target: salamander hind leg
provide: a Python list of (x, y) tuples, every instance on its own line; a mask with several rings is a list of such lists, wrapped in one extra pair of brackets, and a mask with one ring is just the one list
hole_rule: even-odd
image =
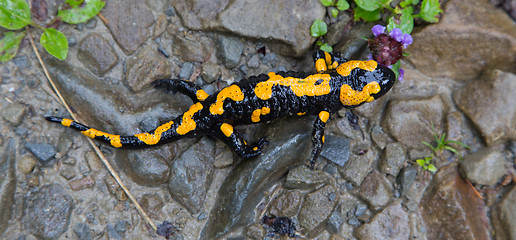
[(248, 145), (246, 141), (240, 137), (238, 133), (234, 129), (232, 125), (226, 123), (218, 124), (217, 130), (215, 130), (215, 136), (225, 142), (236, 154), (245, 159), (257, 156), (262, 153), (261, 149), (269, 143), (264, 139), (266, 138), (261, 138), (255, 143)]
[(318, 116), (314, 124), (314, 126), (312, 134), (312, 145), (313, 143), (312, 157), (310, 161), (308, 166), (313, 170), (317, 159), (320, 154), (321, 153), (324, 142), (324, 130), (326, 123), (329, 119), (330, 113), (327, 111), (321, 111)]
[(166, 90), (164, 91), (170, 91), (174, 93), (179, 92), (186, 95), (191, 98), (194, 103), (204, 101), (209, 95), (196, 84), (190, 82), (177, 79), (163, 79), (159, 80), (153, 81), (153, 85), (157, 88), (161, 88)]

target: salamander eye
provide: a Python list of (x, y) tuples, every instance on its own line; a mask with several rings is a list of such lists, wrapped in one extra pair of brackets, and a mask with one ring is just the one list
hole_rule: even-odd
[(318, 79), (314, 84), (314, 85), (318, 85), (322, 84), (323, 80), (322, 79)]
[(376, 99), (377, 99), (385, 94), (391, 89), (394, 84), (396, 80), (396, 77), (394, 72), (390, 69), (389, 68), (382, 65), (378, 65), (378, 66), (375, 70), (375, 71), (374, 75), (379, 84), (381, 89), (378, 93), (370, 95)]

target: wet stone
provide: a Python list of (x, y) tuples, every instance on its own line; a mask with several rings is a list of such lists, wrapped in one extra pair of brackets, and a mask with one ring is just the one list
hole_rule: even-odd
[(140, 123), (140, 127), (142, 131), (147, 132), (149, 132), (159, 127), (160, 123), (158, 119), (154, 117), (145, 117)]
[(92, 171), (100, 171), (103, 167), (103, 166), (96, 152), (92, 151), (89, 151), (85, 153), (85, 158), (88, 168)]
[(314, 230), (318, 227), (325, 221), (329, 218), (334, 209), (338, 199), (330, 200), (329, 196), (331, 193), (335, 193), (335, 189), (330, 185), (326, 185), (326, 186), (307, 195), (300, 210), (298, 217), (300, 226), (300, 229), (304, 229), (304, 233), (312, 235)]
[(272, 201), (269, 209), (269, 213), (276, 216), (293, 217), (297, 214), (301, 206), (303, 195), (299, 190), (290, 190), (281, 194), (273, 201)]
[(414, 182), (416, 178), (418, 171), (416, 167), (405, 167), (407, 168), (403, 168), (398, 176), (397, 180), (398, 182), (401, 187), (401, 194), (406, 195), (411, 186)]
[(56, 154), (56, 151), (54, 146), (48, 144), (42, 143), (27, 142), (26, 144), (25, 142), (25, 147), (36, 157), (39, 162), (43, 165), (47, 164)]
[(212, 161), (214, 153), (214, 143), (206, 138), (202, 138), (199, 142), (193, 145), (180, 156), (173, 161), (171, 167), (168, 189), (173, 197), (187, 208), (192, 213), (198, 213), (202, 207), (205, 199), (207, 190), (210, 185), (213, 175), (213, 166)]
[(79, 240), (91, 240), (93, 239), (92, 234), (93, 236), (92, 231), (87, 224), (83, 223), (78, 223), (73, 227), (74, 232)]
[(164, 203), (162, 199), (159, 195), (155, 194), (144, 194), (141, 199), (140, 203), (142, 207), (149, 216), (158, 220), (162, 213), (162, 208), (164, 207)]
[(397, 176), (406, 159), (405, 154), (405, 149), (403, 145), (399, 143), (388, 143), (381, 156), (378, 166), (381, 172), (389, 174), (393, 176)]
[(257, 224), (252, 224), (252, 225), (246, 228), (246, 236), (248, 239), (255, 240), (263, 240), (266, 234), (265, 229), (263, 228), (261, 224), (255, 223)]
[(149, 8), (144, 4), (140, 4), (139, 0), (115, 0), (113, 1), (109, 1), (102, 10), (102, 14), (105, 16), (109, 16), (109, 20), (106, 24), (108, 28), (111, 32), (114, 38), (126, 54), (130, 55), (136, 51), (147, 39), (150, 35), (149, 32), (154, 21), (153, 15)]
[(371, 169), (372, 160), (374, 157), (372, 151), (370, 151), (364, 155), (358, 155), (352, 154), (348, 163), (343, 167), (339, 168), (339, 171), (345, 179), (351, 182), (355, 186), (359, 186), (370, 171)]
[(67, 180), (69, 180), (75, 177), (76, 175), (75, 168), (70, 166), (64, 165), (63, 165), (60, 170), (59, 173), (61, 176)]
[(156, 21), (153, 32), (153, 38), (156, 38), (162, 34), (166, 29), (167, 22), (167, 18), (165, 14), (160, 14), (162, 15), (159, 15)]
[(23, 69), (30, 67), (30, 62), (27, 56), (25, 55), (19, 55), (15, 57), (12, 60), (17, 67)]
[(71, 214), (74, 207), (74, 202), (71, 196), (64, 191), (59, 185), (48, 185), (43, 187), (35, 189), (29, 193), (25, 200), (24, 215), (22, 221), (26, 230), (39, 239), (56, 239), (68, 229)]
[[(132, 151), (128, 153), (126, 159), (132, 179), (139, 184), (152, 186), (161, 184), (167, 181), (170, 174), (169, 167), (166, 161), (166, 159), (161, 152), (159, 148), (150, 149), (143, 151)], [(122, 156), (120, 159), (124, 159)]]
[(29, 155), (24, 155), (18, 160), (16, 161), (18, 162), (17, 166), (20, 171), (24, 174), (28, 174), (32, 172), (34, 168), (38, 163), (36, 159), (33, 156)]
[(472, 82), (463, 88), (454, 93), (454, 100), (456, 104), (475, 125), (481, 133), (481, 134), (489, 147), (500, 141), (516, 138), (516, 109), (513, 104), (516, 102), (516, 75), (498, 70), (494, 70)]
[(371, 137), (374, 142), (379, 148), (383, 150), (386, 146), (388, 141), (388, 135), (383, 132), (383, 129), (379, 126), (374, 126), (371, 130)]
[(26, 114), (26, 109), (22, 104), (14, 103), (6, 106), (1, 109), (0, 110), (0, 115), (13, 126), (16, 126), (20, 124)]
[(179, 75), (180, 78), (184, 80), (188, 80), (193, 73), (194, 69), (194, 67), (193, 63), (187, 62), (185, 62), (181, 68)]
[(228, 148), (224, 148), (221, 152), (216, 155), (214, 163), (214, 167), (218, 169), (225, 168), (231, 166), (233, 163), (233, 152), (232, 150)]
[(222, 59), (228, 68), (232, 68), (236, 67), (240, 60), (242, 52), (244, 48), (244, 43), (239, 39), (235, 37), (229, 37), (220, 35), (217, 40), (217, 45), (218, 57)]
[(403, 210), (400, 201), (396, 201), (374, 216), (370, 222), (363, 225), (358, 228), (356, 232), (358, 239), (369, 239), (373, 240), (392, 239), (409, 239), (409, 228), (406, 226), (409, 224), (408, 217), (408, 213)]
[(104, 182), (109, 192), (115, 196), (118, 201), (124, 201), (128, 199), (127, 195), (125, 193), (118, 183), (116, 181), (111, 175), (106, 175), (105, 179), (104, 177)]
[(91, 188), (95, 185), (95, 181), (94, 180), (91, 176), (88, 176), (81, 179), (77, 179), (70, 182), (69, 183), (70, 189), (74, 191), (77, 191), (82, 190), (87, 188)]
[(8, 226), (8, 222), (13, 212), (15, 189), (16, 191), (16, 186), (15, 165), (17, 148), (15, 140), (9, 140), (3, 149), (0, 158), (0, 170), (2, 170), (2, 174), (0, 176), (0, 235), (5, 231)]
[(516, 239), (516, 186), (513, 186), (511, 190), (503, 197), (499, 203), (495, 206), (492, 214), (493, 224), (495, 231), (494, 235), (496, 240), (509, 239)]
[(366, 200), (369, 205), (373, 208), (378, 209), (388, 204), (392, 198), (393, 194), (393, 189), (392, 184), (388, 181), (384, 175), (377, 172), (378, 171), (373, 171), (366, 177), (359, 188), (359, 193), (362, 198)]
[(344, 224), (345, 220), (341, 210), (340, 206), (333, 211), (328, 220), (328, 224), (330, 231), (334, 233), (338, 233), (341, 226)]
[(171, 71), (169, 65), (168, 60), (153, 47), (149, 46), (142, 48), (138, 53), (138, 55), (134, 58), (130, 58), (127, 62), (127, 69), (126, 80), (133, 91), (137, 92), (142, 90), (146, 86), (156, 80), (161, 79), (169, 78), (171, 75)]
[(391, 101), (387, 111), (386, 115), (383, 119), (383, 124), (391, 135), (400, 143), (407, 146), (412, 146), (416, 148), (425, 148), (425, 146), (420, 142), (435, 138), (434, 137), (430, 123), (433, 123), (437, 132), (441, 132), (441, 124), (443, 116), (443, 111), (444, 105), (439, 96), (435, 96), (429, 99), (417, 100), (405, 100)]
[[(457, 164), (450, 164), (441, 168), (434, 176), (419, 205), (420, 212), (426, 226), (431, 231), (427, 231), (427, 239), (455, 239), (459, 240), (474, 239), (489, 239), (489, 230), (485, 223), (488, 222), (484, 207), (483, 200), (477, 196), (475, 190), (465, 181), (460, 177)], [(437, 228), (440, 231), (432, 231)]]
[(315, 188), (322, 185), (327, 183), (329, 180), (329, 175), (322, 171), (318, 170), (312, 170), (304, 166), (300, 166), (289, 171), (285, 184), (285, 188), (298, 189), (306, 189)]
[(109, 71), (118, 61), (119, 57), (112, 46), (99, 34), (95, 33), (91, 33), (84, 38), (79, 44), (79, 48), (77, 54), (77, 58), (92, 72), (97, 75), (102, 75)]
[(472, 182), (477, 184), (488, 185), (493, 185), (497, 183), (507, 172), (505, 165), (505, 157), (503, 153), (495, 149), (488, 148), (484, 148), (472, 154), (466, 155), (461, 163), (461, 172)]
[(181, 59), (185, 62), (202, 62), (206, 61), (209, 57), (211, 53), (212, 44), (211, 40), (206, 37), (202, 36), (184, 36), (180, 35), (174, 35), (174, 41), (175, 45), (174, 46), (177, 50)]
[(220, 66), (217, 64), (209, 62), (207, 62), (202, 64), (202, 70), (200, 74), (204, 81), (209, 84), (217, 80), (220, 76), (221, 75), (220, 70)]
[(320, 155), (325, 158), (334, 163), (342, 167), (348, 162), (350, 155), (350, 142), (349, 138), (331, 135), (327, 135), (325, 138), (324, 146), (322, 151)]

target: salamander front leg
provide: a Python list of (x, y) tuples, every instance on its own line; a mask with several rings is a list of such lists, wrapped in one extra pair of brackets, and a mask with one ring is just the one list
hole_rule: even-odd
[(218, 131), (217, 129), (214, 135), (223, 141), (232, 149), (233, 149), (236, 154), (245, 159), (257, 156), (261, 154), (261, 150), (268, 142), (263, 138), (260, 139), (255, 143), (251, 145), (247, 145), (246, 141), (241, 138), (234, 130), (232, 125), (225, 123), (223, 123), (218, 126)]
[(315, 67), (317, 72), (323, 72), (329, 70), (334, 69), (341, 64), (348, 61), (346, 59), (342, 57), (340, 52), (333, 52), (329, 53), (322, 50), (317, 50), (313, 52), (313, 58), (315, 63)]
[(186, 95), (191, 98), (194, 103), (204, 101), (209, 95), (196, 84), (190, 82), (177, 79), (160, 79), (162, 80), (157, 80), (153, 82), (154, 86), (157, 88), (162, 88), (166, 90), (166, 91), (179, 92)]
[(314, 124), (314, 126), (312, 134), (312, 145), (313, 143), (312, 157), (309, 163), (309, 165), (310, 169), (314, 169), (315, 164), (318, 157), (319, 156), (323, 146), (324, 140), (324, 129), (327, 121), (328, 121), (330, 114), (328, 111), (321, 111), (318, 116)]

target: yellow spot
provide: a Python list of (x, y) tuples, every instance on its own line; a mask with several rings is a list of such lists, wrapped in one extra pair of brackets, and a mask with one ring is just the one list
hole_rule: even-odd
[(136, 137), (141, 141), (148, 145), (154, 145), (158, 143), (160, 141), (162, 133), (170, 129), (172, 124), (173, 124), (173, 121), (169, 121), (155, 129), (153, 133), (147, 133), (147, 132), (134, 135)]
[(253, 147), (254, 152), (255, 151), (258, 150), (258, 147)]
[(70, 127), (70, 126), (73, 121), (74, 120), (68, 119), (62, 119), (61, 124), (65, 126)]
[(203, 105), (199, 102), (191, 106), (189, 110), (183, 114), (183, 116), (181, 124), (177, 127), (176, 132), (181, 135), (187, 134), (189, 132), (195, 129), (196, 127), (196, 123), (194, 119), (192, 119), (193, 115), (197, 112), (203, 109)]
[(258, 83), (255, 88), (255, 93), (257, 97), (263, 100), (267, 100), (271, 98), (272, 94), (272, 87), (276, 85), (289, 86), (296, 96), (300, 97), (303, 96), (319, 96), (324, 95), (330, 93), (331, 89), (329, 82), (331, 76), (328, 74), (314, 74), (310, 75), (303, 79), (291, 77), (284, 78), (280, 75), (273, 72), (268, 73), (269, 80)]
[(353, 69), (358, 68), (369, 71), (373, 71), (375, 70), (377, 66), (377, 62), (373, 60), (364, 61), (354, 60), (353, 61), (349, 61), (342, 64), (337, 67), (336, 70), (339, 74), (344, 76), (348, 76)]
[(251, 116), (252, 123), (253, 122), (258, 122), (260, 121), (260, 117), (261, 115), (265, 115), (270, 113), (270, 108), (268, 107), (262, 107), (262, 109), (258, 109), (254, 110)]
[(321, 111), (319, 114), (319, 117), (325, 124), (328, 120), (330, 115), (329, 112), (325, 111)]
[(332, 65), (328, 67), (331, 69), (334, 69), (338, 67), (339, 66), (339, 62), (335, 61), (331, 64)]
[(223, 105), (225, 99), (229, 98), (233, 100), (234, 101), (241, 101), (244, 99), (244, 95), (241, 90), (237, 85), (232, 85), (223, 89), (218, 93), (216, 102), (211, 105), (210, 108), (210, 112), (214, 115), (220, 115), (224, 112)]
[(345, 84), (341, 87), (340, 94), (340, 100), (342, 104), (346, 106), (350, 106), (357, 105), (363, 102), (370, 102), (374, 100), (374, 97), (370, 96), (371, 94), (375, 94), (379, 92), (381, 88), (380, 88), (379, 84), (375, 81), (368, 83), (367, 85), (363, 87), (362, 91), (356, 91), (352, 89), (349, 85)]
[(202, 90), (198, 90), (196, 93), (196, 96), (199, 101), (203, 101), (210, 96), (205, 92), (205, 91), (201, 89)]
[(298, 112), (297, 114), (298, 116), (302, 116), (306, 114), (306, 112)]
[(322, 139), (322, 143), (326, 142), (325, 141), (325, 136), (323, 134)]
[(89, 129), (85, 131), (81, 131), (82, 134), (93, 139), (98, 136), (102, 136), (107, 138), (110, 140), (110, 144), (114, 147), (118, 148), (122, 146), (120, 139), (120, 135), (109, 134), (95, 129), (89, 128), (91, 129)]
[(331, 64), (331, 56), (328, 52), (324, 52), (325, 56), (325, 61), (327, 66), (330, 66)]
[[(234, 130), (232, 125), (225, 123), (223, 123), (220, 127), (221, 130), (226, 137), (230, 137), (233, 133)], [(245, 141), (244, 143), (246, 144)]]
[(317, 72), (322, 72), (327, 70), (327, 65), (325, 60), (323, 59), (317, 59), (315, 63), (315, 67)]

